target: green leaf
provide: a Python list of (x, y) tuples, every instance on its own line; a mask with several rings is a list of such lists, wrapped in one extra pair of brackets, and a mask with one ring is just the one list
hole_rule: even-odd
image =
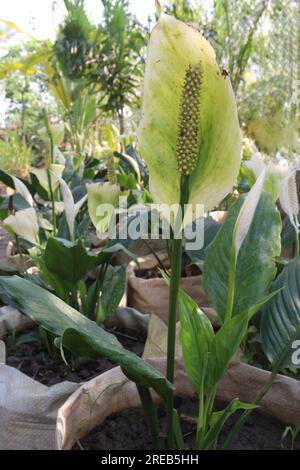
[(105, 248), (104, 248), (100, 254), (101, 256), (101, 253), (105, 253), (113, 255), (115, 255), (119, 253), (121, 251), (128, 255), (130, 258), (138, 264), (138, 257), (124, 246), (122, 243), (118, 242), (114, 243), (113, 242), (110, 244)]
[(291, 367), (300, 367), (293, 360), (293, 353), (296, 351), (293, 348), (293, 342), (300, 339), (300, 254), (298, 257), (291, 261), (283, 270), (273, 284), (272, 291), (283, 289), (264, 306), (261, 323), (261, 338), (264, 351), (274, 368)]
[(94, 314), (97, 304), (99, 295), (99, 280), (97, 279), (92, 283), (88, 289), (86, 301), (86, 314), (89, 318), (90, 317)]
[[(202, 270), (205, 258), (206, 249), (213, 240), (218, 232), (221, 226), (221, 224), (217, 222), (210, 216), (209, 216), (204, 219), (204, 243), (203, 247), (199, 250), (186, 250), (186, 252), (190, 258), (192, 263), (197, 266)], [(188, 241), (192, 242), (195, 240), (190, 240)], [(195, 223), (193, 221), (193, 226)]]
[[(295, 229), (290, 220), (289, 216), (285, 216), (283, 222), (281, 235), (282, 245), (282, 249), (285, 250), (295, 243)], [(298, 218), (299, 224), (300, 222), (300, 215), (299, 213)]]
[(277, 289), (279, 290), (274, 291), (250, 307), (246, 313), (245, 311), (245, 315), (248, 315), (249, 322), (255, 314), (270, 300), (275, 296), (277, 295), (277, 293), (281, 291), (281, 289)]
[(239, 347), (247, 331), (248, 319), (247, 315), (240, 314), (233, 317), (222, 325), (215, 335), (211, 343), (208, 367), (208, 387), (209, 389), (215, 386), (222, 377), (226, 370), (235, 353)]
[[(257, 207), (248, 233), (240, 249), (237, 260), (235, 283), (235, 292), (233, 310), (234, 315), (248, 310), (253, 304), (258, 302), (264, 296), (276, 274), (276, 265), (275, 258), (280, 255), (281, 248), (280, 241), (281, 219), (270, 194), (263, 192)], [(204, 266), (204, 288), (208, 296), (210, 304), (223, 320), (226, 307), (230, 257), (233, 233), (237, 217), (244, 200), (242, 195), (231, 208), (227, 218), (213, 241), (206, 250), (206, 256)]]
[(211, 324), (206, 315), (202, 312), (198, 306), (184, 291), (180, 290), (179, 293), (180, 331), (180, 339), (182, 347), (184, 364), (186, 371), (190, 378), (194, 388), (198, 395), (200, 394), (203, 386), (207, 371), (208, 358), (210, 347), (214, 337), (214, 332)]
[(29, 204), (26, 201), (19, 193), (15, 193), (11, 196), (1, 196), (0, 203), (0, 211), (4, 211), (6, 212), (5, 216), (7, 217), (8, 216), (7, 212), (9, 208), (14, 210), (17, 211), (25, 209), (30, 208)]
[(50, 286), (51, 286), (54, 291), (57, 295), (59, 297), (65, 301), (68, 301), (70, 293), (72, 290), (72, 285), (70, 282), (63, 280), (58, 276), (47, 268), (45, 258), (42, 256), (33, 257), (33, 260), (38, 267), (41, 274), (44, 282)]
[(133, 353), (124, 349), (115, 336), (106, 331), (58, 298), (49, 292), (26, 280), (14, 276), (12, 277), (0, 277), (0, 297), (6, 304), (14, 306), (38, 324), (56, 336), (61, 337), (65, 347), (75, 354), (91, 355), (93, 357), (105, 357), (120, 365), (128, 378), (145, 387), (151, 387), (165, 400), (168, 392), (173, 387), (163, 375)]
[(50, 238), (47, 243), (45, 253), (45, 260), (47, 269), (55, 274), (60, 278), (66, 281), (73, 283), (77, 282), (90, 270), (95, 268), (99, 263), (98, 257), (89, 255), (80, 240), (73, 242), (64, 239)]
[(35, 193), (36, 193), (45, 201), (49, 201), (49, 194), (47, 190), (40, 184), (39, 180), (35, 174), (34, 173), (30, 173), (30, 176), (32, 187)]
[(123, 174), (119, 174), (117, 180), (118, 178), (118, 181), (119, 185), (127, 189), (135, 190), (137, 187), (137, 182), (135, 176), (130, 174), (131, 175)]
[(15, 187), (13, 179), (9, 174), (2, 170), (0, 170), (0, 181), (2, 182), (7, 186), (13, 189), (15, 189)]
[(259, 406), (253, 404), (247, 403), (241, 401), (236, 398), (230, 402), (224, 410), (213, 413), (211, 419), (210, 426), (209, 430), (205, 436), (202, 445), (201, 449), (210, 449), (218, 438), (219, 435), (225, 423), (232, 414), (239, 410), (253, 410)]
[(88, 197), (88, 211), (93, 224), (99, 233), (103, 233), (107, 231), (110, 221), (115, 209), (119, 204), (119, 199), (122, 194), (120, 188), (117, 184), (112, 184), (107, 182), (105, 183), (91, 183), (87, 185)]
[(102, 292), (100, 300), (106, 317), (107, 317), (114, 313), (117, 308), (118, 307), (123, 296), (126, 288), (126, 266), (117, 266), (115, 267), (109, 266), (105, 274), (101, 290)]

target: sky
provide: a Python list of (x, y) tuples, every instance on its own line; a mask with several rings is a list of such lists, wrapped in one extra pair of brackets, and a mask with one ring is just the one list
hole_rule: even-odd
[[(64, 11), (63, 0), (0, 0), (0, 18), (8, 21), (12, 21), (24, 30), (30, 33), (38, 39), (44, 39), (48, 38), (53, 39), (55, 36), (55, 26), (60, 22), (64, 15)], [(130, 0), (130, 5), (131, 11), (135, 13), (138, 18), (142, 23), (146, 24), (148, 15), (153, 15), (155, 11), (155, 0)], [(95, 23), (98, 23), (101, 17), (101, 11), (102, 9), (101, 0), (85, 0), (86, 10)]]
[[(55, 28), (61, 21), (64, 15), (65, 10), (63, 4), (63, 0), (0, 0), (0, 18), (5, 20), (14, 22), (25, 31), (29, 32), (38, 39), (45, 39), (47, 38), (54, 39), (55, 35)], [(142, 23), (147, 24), (148, 15), (153, 15), (155, 11), (155, 0), (130, 0), (130, 7), (132, 12), (136, 14), (137, 17)], [(102, 9), (101, 0), (85, 0), (86, 10), (95, 23), (98, 23), (101, 18), (101, 11)], [(214, 0), (202, 0), (202, 4), (211, 5)], [(162, 5), (172, 0), (160, 0)]]
[[(48, 38), (53, 39), (55, 36), (55, 28), (64, 16), (65, 10), (63, 4), (63, 0), (0, 0), (0, 18), (8, 21), (12, 21), (24, 30), (30, 33), (38, 39), (44, 39)], [(142, 22), (146, 22), (148, 14), (154, 13), (154, 0), (131, 0), (131, 8)], [(97, 24), (101, 17), (101, 12), (102, 8), (100, 0), (85, 0), (87, 12)]]

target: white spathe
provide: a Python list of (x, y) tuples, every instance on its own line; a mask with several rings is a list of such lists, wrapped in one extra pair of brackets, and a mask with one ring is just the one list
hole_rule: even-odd
[(28, 204), (32, 207), (33, 205), (33, 199), (28, 189), (24, 183), (15, 176), (11, 176), (13, 180), (15, 188), (15, 191), (21, 195)]
[(283, 210), (288, 216), (292, 224), (296, 230), (299, 230), (299, 225), (298, 216), (300, 208), (298, 197), (296, 175), (297, 177), (297, 171), (300, 171), (300, 163), (296, 163), (290, 170), (283, 180), (281, 181), (279, 191), (279, 200)]
[(35, 210), (32, 208), (28, 208), (23, 210), (18, 211), (13, 215), (8, 216), (3, 222), (3, 226), (11, 233), (15, 234), (21, 238), (33, 244), (37, 243), (38, 232), (39, 230), (38, 219)]
[(70, 234), (72, 238), (74, 235), (74, 230), (75, 220), (78, 213), (82, 206), (87, 200), (88, 196), (87, 194), (76, 203), (74, 201), (73, 195), (68, 185), (63, 178), (56, 174), (56, 178), (57, 178), (60, 184), (61, 193), (63, 198), (65, 214)]
[(262, 193), (265, 178), (266, 174), (266, 169), (264, 168), (257, 179), (255, 183), (247, 195), (243, 204), (241, 208), (235, 225), (234, 236), (235, 250), (236, 260), (240, 249), (248, 233), (259, 201)]

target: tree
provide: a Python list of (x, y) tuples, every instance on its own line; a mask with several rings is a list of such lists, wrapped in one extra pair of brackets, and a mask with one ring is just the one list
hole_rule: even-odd
[(79, 83), (83, 86), (91, 86), (90, 90), (97, 94), (97, 105), (104, 111), (118, 117), (119, 121), (120, 132), (124, 133), (124, 106), (136, 103), (138, 99), (138, 88), (143, 69), (145, 38), (145, 31), (133, 15), (129, 14), (129, 5), (128, 0), (102, 0), (104, 8), (103, 20), (99, 26), (93, 26), (85, 13), (83, 0), (64, 0), (69, 14), (61, 28), (53, 49), (54, 54), (64, 75), (70, 80)]

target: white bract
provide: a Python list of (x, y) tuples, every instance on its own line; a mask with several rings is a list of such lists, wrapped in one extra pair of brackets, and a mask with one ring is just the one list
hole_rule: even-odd
[(158, 22), (151, 34), (147, 54), (144, 88), (142, 117), (138, 132), (139, 147), (141, 155), (148, 165), (150, 177), (150, 190), (156, 203), (178, 204), (180, 200), (180, 185), (182, 174), (189, 177), (189, 196), (187, 202), (195, 208), (196, 204), (203, 204), (205, 212), (212, 209), (231, 191), (239, 170), (241, 155), (241, 136), (235, 99), (229, 78), (223, 76), (217, 63), (214, 50), (202, 35), (194, 28), (166, 14), (161, 14)]
[(18, 211), (13, 215), (8, 216), (3, 222), (4, 227), (10, 234), (14, 234), (27, 241), (33, 244), (36, 244), (38, 240), (38, 236), (39, 228), (38, 219), (35, 210), (32, 208), (28, 208), (23, 210)]
[(288, 216), (292, 224), (296, 230), (299, 230), (299, 225), (298, 216), (300, 209), (297, 188), (297, 181), (296, 179), (297, 175), (297, 171), (300, 171), (300, 163), (299, 163), (292, 167), (280, 184), (279, 196), (279, 200), (283, 210)]
[(105, 183), (92, 183), (87, 185), (88, 195), (88, 208), (89, 214), (93, 224), (97, 230), (100, 235), (106, 232), (109, 226), (110, 220), (114, 212), (114, 209), (119, 206), (120, 198), (122, 194), (125, 195), (125, 192), (122, 193), (119, 185), (107, 182)]
[(82, 198), (76, 203), (74, 202), (74, 198), (72, 193), (67, 183), (60, 176), (56, 175), (56, 177), (60, 184), (61, 193), (63, 198), (65, 214), (70, 234), (73, 239), (74, 233), (74, 229), (75, 221), (76, 217), (80, 210), (82, 206), (86, 201), (89, 195), (86, 195)]
[(272, 195), (274, 201), (278, 200), (280, 182), (285, 176), (288, 170), (287, 166), (283, 164), (276, 164), (263, 158), (259, 153), (254, 154), (250, 160), (244, 162), (243, 165), (254, 174), (255, 178), (258, 178), (265, 169), (265, 174), (264, 185), (263, 189), (268, 192)]
[[(48, 192), (50, 191), (49, 184), (47, 169), (45, 168), (32, 168), (31, 167), (30, 172), (36, 176), (39, 182), (44, 189)], [(53, 192), (56, 188), (57, 188), (59, 184), (58, 177), (59, 175), (61, 177), (64, 170), (64, 165), (58, 164), (51, 164), (50, 168), (49, 169), (51, 173), (51, 184)]]
[(21, 195), (28, 204), (32, 207), (33, 205), (33, 199), (28, 189), (23, 182), (16, 177), (15, 176), (11, 176), (13, 180), (15, 189), (15, 191)]
[(241, 208), (235, 225), (234, 233), (234, 237), (235, 255), (237, 260), (238, 253), (248, 233), (258, 204), (262, 193), (266, 173), (266, 169), (264, 168), (257, 179), (255, 183), (247, 195), (243, 204)]

